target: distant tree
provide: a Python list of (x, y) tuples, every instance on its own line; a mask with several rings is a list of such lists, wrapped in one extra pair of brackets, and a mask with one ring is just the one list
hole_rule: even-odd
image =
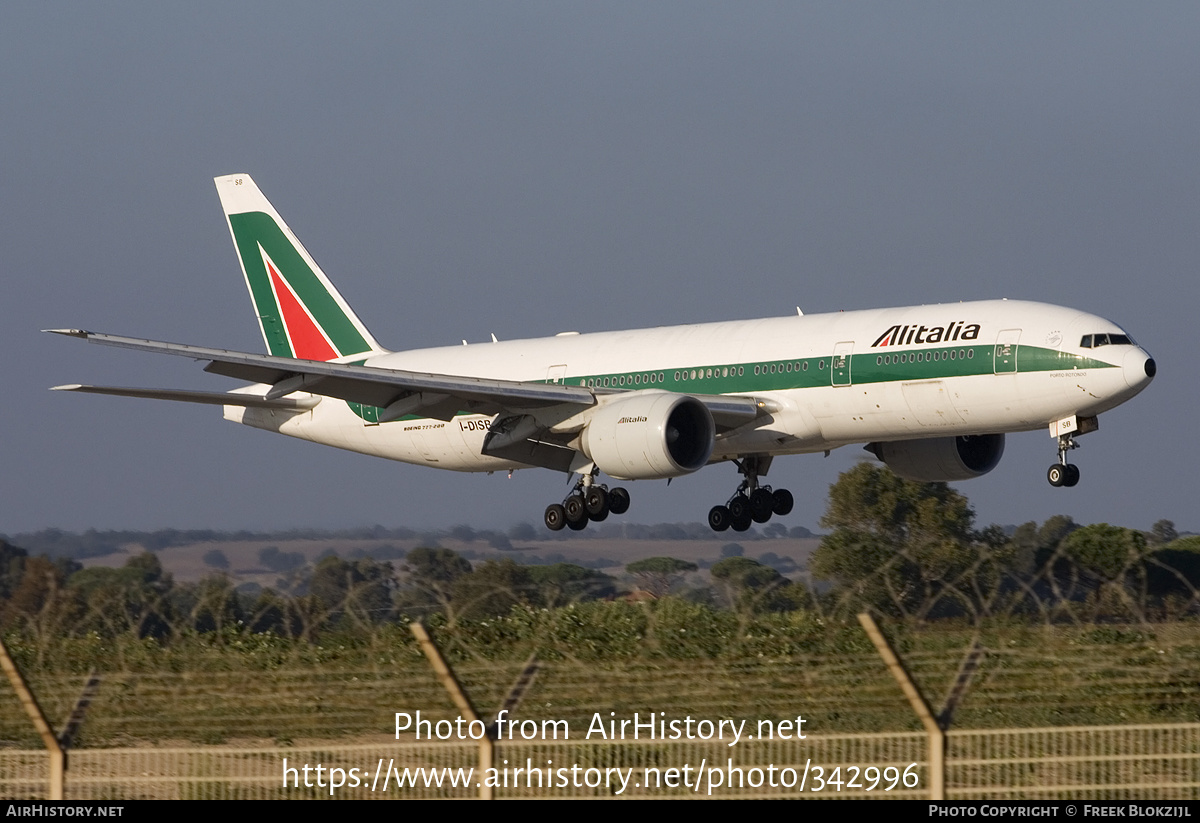
[(1138, 531), (1102, 523), (1078, 528), (1062, 540), (1058, 551), (1091, 581), (1091, 596), (1089, 600), (1095, 609), (1091, 617), (1130, 613), (1143, 619), (1145, 602), (1134, 596), (1143, 584), (1143, 562), (1147, 554), (1146, 536)]
[(781, 523), (775, 522), (764, 526), (762, 533), (764, 537), (772, 539), (780, 539), (788, 536), (788, 528)]
[(457, 578), (453, 585), (453, 602), (456, 616), (463, 619), (484, 619), (506, 615), (515, 606), (528, 600), (531, 587), (529, 568), (519, 565), (509, 558), (498, 560), (487, 560), (475, 567), (472, 571)]
[(476, 531), (469, 526), (465, 525), (456, 525), (450, 529), (450, 535), (458, 541), (467, 543), (472, 542), (476, 539)]
[(816, 577), (836, 582), (833, 596), (841, 609), (852, 610), (867, 605), (892, 614), (923, 619), (938, 611), (949, 612), (980, 609), (977, 572), (985, 556), (972, 531), (974, 514), (965, 498), (944, 483), (922, 483), (903, 479), (887, 469), (864, 462), (846, 472), (831, 486), (827, 511), (820, 524), (833, 530), (813, 554), (809, 565)]
[(170, 632), (174, 614), (167, 597), (174, 585), (171, 575), (165, 573), (157, 556), (147, 552), (131, 557), (122, 568), (90, 567), (77, 572), (69, 578), (68, 585), (77, 592), (87, 605), (86, 627), (112, 637), (127, 631), (141, 637), (165, 638)]
[(626, 565), (626, 571), (636, 577), (641, 588), (655, 597), (664, 597), (671, 589), (686, 573), (698, 570), (697, 564), (675, 558), (662, 556), (643, 559)]
[(790, 557), (782, 557), (773, 552), (766, 552), (759, 557), (759, 562), (766, 566), (768, 566), (781, 573), (791, 573), (797, 570), (797, 566), (794, 560)]
[(1200, 611), (1200, 535), (1177, 539), (1164, 546), (1155, 547), (1145, 561), (1149, 591), (1152, 596), (1163, 599), (1163, 603), (1170, 611), (1181, 614), (1188, 612), (1195, 613)]
[(295, 610), (293, 600), (280, 595), (272, 589), (268, 588), (261, 591), (248, 611), (247, 624), (250, 630), (255, 633), (273, 633), (283, 637), (300, 637), (304, 628)]
[(1138, 531), (1102, 523), (1082, 527), (1074, 531), (1063, 540), (1061, 546), (1062, 553), (1074, 561), (1077, 565), (1102, 582), (1114, 582), (1122, 579), (1127, 572), (1137, 565), (1146, 552), (1146, 537)]
[(720, 558), (741, 557), (744, 555), (744, 549), (739, 543), (728, 543), (723, 546), (720, 552)]
[(322, 604), (334, 621), (344, 617), (355, 625), (370, 626), (388, 620), (392, 611), (392, 591), (395, 585), (393, 568), (390, 563), (379, 563), (369, 557), (354, 561), (344, 560), (334, 555), (320, 560), (313, 572), (308, 589), (310, 595)]
[(0, 539), (0, 603), (10, 598), (17, 587), (20, 583), (28, 556), (28, 551), (13, 545), (4, 540)]
[(731, 607), (752, 614), (775, 611), (788, 611), (810, 605), (810, 599), (806, 589), (782, 576), (777, 570), (752, 559), (743, 557), (729, 557), (717, 562), (711, 569), (712, 578), (721, 586), (725, 601)]
[(402, 569), (406, 573), (405, 584), (397, 594), (396, 601), (397, 608), (410, 614), (421, 615), (437, 612), (445, 614), (453, 619), (455, 615), (453, 600), (455, 580), (473, 571), (471, 563), (456, 552), (443, 548), (418, 547), (408, 552)]
[(37, 653), (36, 664), (40, 667), (52, 651), (55, 641), (76, 631), (84, 609), (83, 599), (66, 585), (67, 577), (63, 565), (45, 556), (26, 558), (21, 568), (22, 573), (8, 597), (0, 598), (0, 627), (15, 627), (21, 629), (34, 643)]
[(213, 549), (203, 554), (203, 562), (210, 567), (224, 570), (229, 568), (230, 563), (227, 557), (223, 551), (219, 549)]
[(533, 526), (526, 522), (514, 524), (508, 531), (508, 536), (511, 540), (528, 541), (532, 541), (537, 539), (537, 533)]
[(684, 540), (688, 538), (688, 534), (679, 524), (671, 523), (659, 523), (649, 527), (648, 535), (649, 539), (662, 540)]
[(230, 580), (222, 573), (203, 578), (196, 584), (185, 586), (176, 586), (171, 593), (171, 600), (181, 628), (188, 628), (200, 632), (220, 632), (226, 627), (238, 624), (244, 617), (241, 607), (241, 602)]
[(264, 568), (277, 573), (284, 573), (298, 569), (305, 565), (305, 557), (299, 552), (281, 552), (277, 546), (266, 546), (258, 552), (258, 561)]
[(487, 542), (489, 546), (499, 551), (513, 551), (513, 546), (510, 540), (505, 534), (498, 532), (488, 532)]
[(1161, 519), (1152, 526), (1148, 539), (1149, 544), (1153, 546), (1162, 546), (1171, 543), (1179, 537), (1173, 521), (1165, 519)]
[(528, 566), (528, 575), (534, 591), (537, 605), (546, 608), (558, 608), (575, 602), (613, 597), (617, 592), (616, 580), (610, 576), (596, 570), (568, 563), (557, 563), (552, 565)]

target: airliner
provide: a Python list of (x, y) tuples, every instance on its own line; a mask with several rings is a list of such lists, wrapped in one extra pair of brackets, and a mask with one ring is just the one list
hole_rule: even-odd
[(1067, 458), (1079, 436), (1098, 429), (1098, 416), (1141, 392), (1156, 375), (1156, 363), (1120, 326), (1082, 311), (1035, 302), (999, 300), (850, 311), (598, 333), (562, 332), (552, 337), (400, 351), (388, 351), (377, 342), (248, 174), (216, 177), (216, 185), (268, 354), (249, 353), (66, 329), (47, 330), (95, 343), (206, 361), (205, 371), (249, 383), (225, 393), (70, 384), (56, 390), (222, 405), (226, 420), (377, 457), (454, 471), (493, 472), (545, 467), (577, 478), (566, 498), (544, 510), (548, 529), (578, 529), (629, 510), (629, 491), (600, 480), (672, 479), (716, 463), (732, 463), (741, 479), (731, 497), (708, 512), (711, 529), (741, 531), (792, 511), (793, 495), (763, 483), (774, 458), (861, 444), (898, 475), (920, 481), (956, 481), (984, 475), (999, 464), (1007, 433), (1046, 429), (1058, 450), (1046, 476), (1052, 486), (1074, 487), (1081, 473)]

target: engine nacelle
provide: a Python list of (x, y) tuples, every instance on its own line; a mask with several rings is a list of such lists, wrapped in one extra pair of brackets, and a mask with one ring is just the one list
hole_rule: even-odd
[(924, 482), (951, 481), (974, 478), (990, 472), (999, 462), (1003, 454), (1005, 438), (1003, 433), (872, 443), (865, 446), (898, 475), (907, 479)]
[(605, 403), (596, 410), (581, 433), (581, 446), (585, 454), (605, 473), (616, 479), (658, 479), (674, 477), (694, 472), (707, 464), (714, 446), (715, 428), (712, 416), (704, 404), (690, 396), (645, 389)]

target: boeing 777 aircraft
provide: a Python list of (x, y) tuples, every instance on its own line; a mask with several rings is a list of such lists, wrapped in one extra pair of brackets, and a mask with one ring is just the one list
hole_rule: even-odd
[(1067, 459), (1076, 437), (1098, 428), (1098, 415), (1139, 394), (1156, 374), (1155, 361), (1113, 322), (1079, 311), (1041, 303), (1002, 300), (892, 308), (588, 334), (564, 332), (553, 337), (392, 352), (380, 346), (248, 175), (217, 177), (217, 188), (269, 355), (247, 353), (65, 329), (52, 331), (102, 344), (209, 361), (204, 370), (251, 383), (226, 393), (70, 385), (55, 389), (220, 405), (231, 421), (370, 455), (449, 470), (483, 472), (540, 467), (579, 475), (569, 496), (545, 509), (546, 527), (578, 529), (629, 509), (629, 493), (600, 483), (600, 472), (618, 480), (674, 478), (723, 461), (734, 465), (743, 478), (730, 500), (708, 512), (713, 530), (741, 530), (791, 511), (793, 496), (760, 483), (775, 456), (822, 452), (857, 442), (903, 477), (925, 481), (966, 479), (988, 473), (1002, 457), (1005, 433), (1047, 428), (1058, 449), (1047, 476), (1053, 486), (1075, 486), (1081, 474)]

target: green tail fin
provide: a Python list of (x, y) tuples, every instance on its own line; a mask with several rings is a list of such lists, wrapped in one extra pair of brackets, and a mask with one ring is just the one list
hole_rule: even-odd
[(383, 350), (248, 175), (236, 174), (216, 178), (215, 182), (267, 348), (271, 355), (323, 361)]

